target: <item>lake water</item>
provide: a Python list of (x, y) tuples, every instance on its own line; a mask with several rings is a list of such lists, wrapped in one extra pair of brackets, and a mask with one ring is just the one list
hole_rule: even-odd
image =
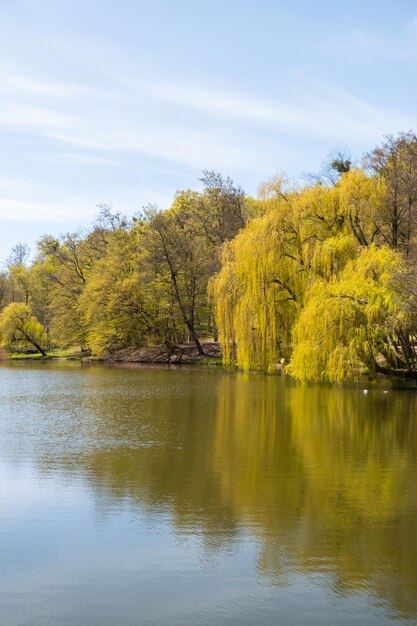
[(348, 389), (299, 385), (285, 378), (226, 372), (220, 370), (87, 366), (78, 363), (18, 364), (0, 365), (0, 622), (1, 626), (272, 625), (348, 625), (417, 624), (417, 392)]

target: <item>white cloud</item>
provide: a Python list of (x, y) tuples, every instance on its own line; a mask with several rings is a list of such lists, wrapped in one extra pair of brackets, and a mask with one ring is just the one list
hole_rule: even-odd
[(252, 120), (264, 123), (278, 121), (292, 124), (299, 122), (299, 116), (293, 107), (279, 105), (253, 98), (241, 93), (233, 93), (228, 89), (221, 90), (217, 89), (208, 89), (195, 84), (170, 84), (164, 81), (159, 83), (143, 81), (133, 79), (125, 81), (126, 86), (134, 92), (147, 95), (160, 101), (182, 105), (190, 109), (195, 109), (213, 113), (218, 113), (229, 118), (240, 118), (246, 120)]
[[(289, 90), (280, 94), (271, 90), (267, 97), (255, 97), (229, 86), (223, 87), (215, 83), (171, 82), (160, 78), (151, 80), (132, 70), (128, 73), (121, 72), (123, 57), (115, 55), (106, 76), (106, 57), (101, 67), (104, 90), (89, 83), (81, 71), (79, 84), (52, 80), (45, 74), (28, 73), (21, 68), (0, 67), (0, 130), (30, 138), (30, 153), (39, 159), (57, 164), (54, 171), (59, 178), (59, 166), (92, 166), (110, 168), (131, 168), (132, 157), (147, 156), (175, 164), (180, 171), (210, 168), (233, 171), (243, 170), (259, 177), (274, 168), (297, 162), (296, 145), (329, 144), (343, 143), (353, 146), (372, 145), (386, 133), (413, 128), (415, 121), (401, 111), (387, 110), (330, 85), (298, 76)], [(150, 201), (167, 207), (172, 199), (172, 192), (154, 189), (145, 180), (144, 189), (136, 188), (131, 180), (131, 193), (116, 184), (91, 189), (91, 197), (83, 197), (65, 185), (62, 189), (51, 189), (50, 185), (25, 185), (21, 179), (6, 192), (0, 182), (0, 218), (64, 223), (70, 217), (85, 220), (96, 214), (97, 194), (106, 193), (105, 201), (112, 201), (123, 210), (133, 210)]]
[(28, 130), (35, 130), (44, 129), (48, 130), (56, 128), (62, 129), (75, 127), (75, 119), (66, 113), (57, 111), (49, 108), (19, 102), (10, 100), (4, 100), (0, 102), (0, 124), (8, 128), (14, 128)]
[(43, 161), (55, 163), (58, 162), (83, 166), (100, 166), (123, 167), (123, 163), (113, 159), (86, 153), (64, 152), (45, 156), (32, 155)]
[(10, 197), (10, 196), (0, 196), (0, 219), (5, 220), (18, 222), (22, 221), (60, 223), (65, 221), (70, 218), (78, 218), (83, 220), (90, 215), (97, 213), (97, 208), (93, 211), (88, 211), (77, 203), (72, 204), (70, 199), (66, 198), (53, 202), (46, 200), (42, 200), (35, 201)]
[(0, 68), (0, 94), (10, 97), (43, 98), (63, 100), (73, 100), (86, 97), (103, 98), (114, 98), (114, 94), (109, 93), (105, 91), (85, 86), (53, 81), (42, 79), (36, 79)]
[(55, 224), (63, 223), (69, 219), (74, 219), (84, 220), (96, 214), (97, 210), (96, 203), (92, 198), (84, 197), (80, 194), (63, 193), (60, 189), (48, 184), (22, 178), (14, 178), (0, 177), (0, 220), (14, 221), (49, 222)]
[[(291, 96), (277, 100), (255, 98), (243, 93), (195, 84), (182, 84), (140, 79), (133, 75), (119, 77), (113, 74), (109, 77), (111, 86), (105, 92), (81, 85), (68, 85), (33, 77), (29, 80), (19, 73), (14, 76), (4, 70), (3, 89), (14, 88), (0, 105), (0, 124), (5, 127), (39, 134), (64, 142), (99, 151), (136, 152), (200, 167), (216, 161), (221, 168), (235, 165), (250, 169), (254, 161), (259, 162), (262, 152), (262, 139), (254, 140), (252, 130), (257, 128), (287, 135), (353, 140), (366, 137), (372, 140), (387, 131), (387, 127), (409, 128), (414, 123), (397, 112), (384, 111), (336, 88), (303, 80)], [(183, 111), (190, 111), (189, 124), (175, 122), (175, 115), (170, 116), (173, 105)], [(154, 113), (156, 106), (162, 111), (159, 116)], [(55, 98), (55, 107), (51, 108), (49, 102)], [(75, 109), (71, 102), (76, 99), (78, 105)]]

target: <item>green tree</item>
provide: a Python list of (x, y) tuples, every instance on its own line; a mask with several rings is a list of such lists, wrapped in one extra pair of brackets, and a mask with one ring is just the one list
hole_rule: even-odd
[(27, 304), (18, 302), (13, 302), (4, 308), (0, 315), (0, 335), (2, 345), (9, 348), (25, 348), (32, 345), (43, 356), (47, 356), (46, 350), (41, 346), (45, 346), (47, 342), (47, 336), (45, 330), (42, 325), (33, 314), (30, 307)]
[(105, 255), (96, 261), (90, 275), (86, 286), (79, 300), (80, 307), (86, 324), (88, 345), (95, 354), (105, 355), (114, 350), (128, 346), (140, 346), (154, 341), (159, 342), (170, 343), (170, 334), (166, 324), (167, 311), (166, 294), (160, 285), (155, 284), (151, 269), (144, 259), (144, 255), (141, 249), (139, 232), (134, 229), (129, 231), (117, 231), (107, 234), (108, 243)]
[(210, 273), (209, 269), (211, 258), (204, 240), (201, 236), (194, 236), (193, 223), (187, 216), (188, 205), (184, 211), (179, 197), (173, 207), (168, 211), (163, 212), (158, 210), (149, 211), (145, 216), (145, 221), (141, 224), (142, 244), (147, 256), (147, 262), (153, 269), (155, 278), (154, 285), (158, 284), (161, 290), (170, 290), (171, 298), (175, 303), (183, 326), (192, 341), (196, 344), (199, 354), (204, 354), (200, 339), (200, 329), (204, 327), (204, 318), (207, 318), (207, 284)]

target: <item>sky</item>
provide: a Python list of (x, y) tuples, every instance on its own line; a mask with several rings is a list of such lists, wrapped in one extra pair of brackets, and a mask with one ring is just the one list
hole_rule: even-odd
[(56, 235), (89, 226), (103, 202), (130, 216), (150, 202), (168, 208), (177, 189), (201, 189), (201, 172), (209, 168), (230, 176), (250, 194), (256, 195), (258, 183), (280, 171), (301, 180), (305, 173), (318, 171), (323, 160), (335, 147), (349, 148), (356, 159), (379, 143), (386, 134), (417, 129), (417, 2), (405, 0), (352, 0), (344, 3), (304, 0), (210, 0), (151, 0), (0, 0), (0, 265), (17, 242), (27, 242), (34, 251), (36, 242), (45, 232)]

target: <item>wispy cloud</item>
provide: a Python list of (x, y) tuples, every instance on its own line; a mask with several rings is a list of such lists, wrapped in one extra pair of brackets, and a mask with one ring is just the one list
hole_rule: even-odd
[(149, 203), (155, 203), (162, 208), (170, 207), (175, 193), (166, 185), (161, 182), (152, 186), (131, 186), (121, 189), (103, 197), (96, 191), (90, 194), (84, 194), (78, 190), (62, 194), (62, 190), (54, 184), (47, 184), (23, 178), (9, 178), (2, 176), (0, 180), (0, 220), (4, 222), (31, 223), (48, 223), (55, 228), (65, 231), (67, 222), (80, 225), (86, 224), (96, 217), (99, 211), (98, 204), (102, 202), (106, 202), (132, 215)]
[[(218, 161), (222, 166), (239, 163), (244, 167), (250, 167), (251, 160), (260, 156), (250, 146), (235, 146), (230, 140), (231, 133), (223, 127), (218, 125), (209, 131), (201, 129), (201, 123), (175, 124), (162, 120), (152, 113), (152, 103), (166, 104), (173, 100), (168, 91), (157, 85), (150, 89), (119, 88), (119, 97), (116, 105), (112, 100), (112, 89), (102, 97), (102, 92), (73, 85), (66, 88), (44, 79), (24, 80), (20, 78), (13, 81), (8, 73), (2, 89), (8, 94), (0, 103), (0, 125), (8, 130), (13, 129), (18, 132), (34, 134), (63, 143), (76, 145), (100, 152), (123, 152), (144, 154), (189, 165), (206, 166), (208, 162)], [(187, 101), (192, 92), (191, 87), (181, 100), (179, 91), (175, 96), (177, 103), (192, 109), (198, 108), (198, 99), (210, 98), (209, 94), (197, 94), (197, 102)], [(226, 100), (218, 106), (232, 110), (235, 102)], [(15, 91), (6, 89), (7, 84), (19, 87)], [(214, 93), (211, 97), (211, 107), (219, 95)], [(252, 116), (251, 107), (246, 104), (246, 114)], [(92, 155), (88, 154), (85, 159), (91, 162)], [(143, 96), (147, 95), (147, 102), (143, 103)], [(51, 97), (55, 107), (50, 107)], [(262, 117), (258, 109), (257, 118)], [(97, 159), (104, 157), (97, 153)]]
[(75, 118), (66, 113), (42, 106), (33, 105), (11, 100), (3, 99), (0, 103), (0, 125), (7, 127), (7, 129), (13, 128), (19, 130), (31, 131), (42, 130), (49, 131), (53, 129), (74, 129), (76, 122)]
[[(365, 96), (366, 90), (351, 92), (338, 86), (343, 80), (314, 80), (306, 73), (293, 74), (290, 82), (250, 90), (237, 80), (235, 84), (223, 77), (199, 75), (198, 80), (185, 75), (179, 80), (133, 63), (124, 49), (93, 38), (88, 43), (55, 39), (50, 48), (72, 68), (71, 79), (61, 79), (58, 71), (50, 71), (47, 65), (30, 67), (11, 58), (0, 64), (0, 131), (29, 143), (24, 150), (34, 160), (53, 164), (56, 189), (44, 177), (43, 185), (33, 183), (34, 176), (20, 172), (17, 182), (7, 189), (0, 185), (0, 218), (5, 219), (48, 221), (59, 224), (74, 216), (82, 220), (95, 214), (97, 201), (112, 201), (123, 210), (134, 210), (150, 200), (167, 207), (176, 188), (159, 188), (153, 181), (167, 169), (176, 169), (179, 173), (192, 172), (194, 181), (201, 169), (212, 167), (259, 178), (279, 167), (296, 169), (303, 153), (315, 146), (345, 144), (352, 147), (371, 146), (385, 133), (412, 128), (416, 121), (399, 106), (390, 108)], [(379, 39), (357, 30), (329, 44), (336, 46), (348, 46), (377, 55), (385, 53)], [(89, 196), (75, 190), (72, 180), (84, 190), (87, 182), (81, 177), (84, 167), (97, 176)], [(146, 161), (159, 173), (154, 178), (140, 175), (138, 164)], [(114, 168), (111, 179), (120, 182), (108, 185), (110, 167)]]
[(30, 221), (33, 222), (48, 222), (52, 225), (63, 223), (69, 219), (77, 218), (84, 220), (87, 214), (92, 215), (90, 211), (86, 212), (85, 208), (79, 205), (79, 200), (73, 204), (67, 199), (62, 198), (52, 203), (47, 200), (40, 200), (36, 201), (10, 197), (0, 195), (0, 218), (5, 221), (22, 222)]
[(295, 110), (289, 107), (251, 97), (246, 94), (237, 92), (233, 94), (228, 87), (221, 90), (217, 88), (208, 89), (196, 84), (174, 84), (164, 81), (159, 82), (139, 81), (133, 78), (125, 81), (126, 87), (134, 93), (147, 96), (168, 104), (173, 104), (183, 106), (189, 109), (201, 110), (210, 113), (219, 114), (227, 118), (249, 120), (265, 123), (278, 120), (282, 123), (288, 123), (293, 124), (299, 122), (299, 116)]
[(119, 161), (101, 156), (86, 153), (68, 152), (63, 152), (59, 153), (55, 153), (50, 155), (31, 155), (46, 162), (57, 163), (57, 162), (83, 166), (98, 166), (119, 167), (123, 167), (123, 163)]
[(11, 97), (12, 96), (35, 97), (52, 99), (75, 100), (84, 97), (107, 98), (111, 97), (114, 98), (114, 95), (102, 90), (86, 86), (53, 81), (42, 79), (35, 79), (4, 69), (0, 71), (0, 94)]
[(0, 219), (5, 221), (28, 222), (48, 222), (52, 224), (63, 224), (69, 219), (78, 219), (82, 221), (97, 213), (96, 202), (90, 197), (84, 197), (79, 193), (72, 194), (68, 192), (64, 195), (60, 189), (46, 184), (24, 178), (14, 178), (0, 177)]
[[(0, 125), (9, 129), (37, 134), (61, 143), (76, 145), (89, 151), (85, 156), (67, 157), (75, 163), (105, 164), (120, 163), (120, 159), (109, 155), (124, 153), (143, 154), (191, 166), (205, 167), (215, 162), (218, 167), (259, 168), (264, 159), (263, 151), (270, 141), (261, 137), (266, 132), (322, 139), (326, 137), (339, 141), (368, 138), (371, 142), (395, 126), (402, 128), (411, 128), (413, 120), (396, 111), (384, 111), (365, 101), (332, 86), (305, 80), (303, 86), (288, 99), (277, 100), (253, 98), (243, 93), (225, 89), (202, 87), (197, 84), (174, 84), (163, 81), (148, 81), (126, 76), (120, 79), (117, 101), (102, 96), (101, 91), (76, 85), (65, 87), (43, 79), (8, 81), (19, 87), (15, 97), (4, 98), (0, 105)], [(188, 123), (174, 122), (175, 116), (156, 114), (154, 109), (168, 110), (173, 108), (190, 114)], [(60, 98), (53, 108), (48, 105), (52, 95)], [(255, 139), (250, 127), (261, 130), (261, 134)]]

